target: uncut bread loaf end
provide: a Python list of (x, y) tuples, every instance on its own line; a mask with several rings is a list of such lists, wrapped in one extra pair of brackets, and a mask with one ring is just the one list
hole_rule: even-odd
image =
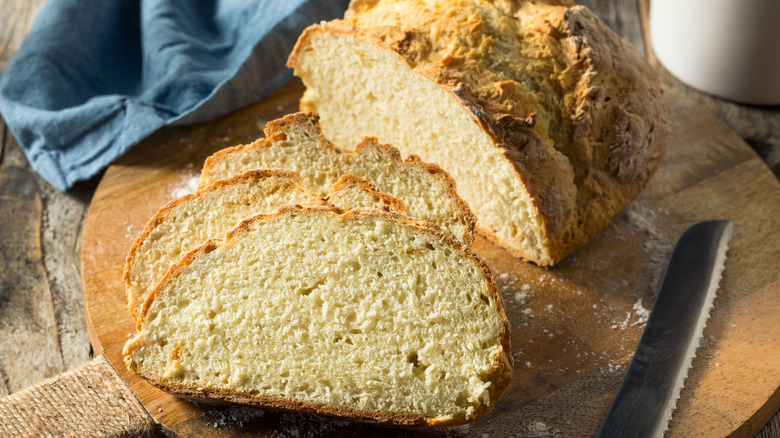
[(352, 174), (368, 181), (379, 191), (402, 201), (409, 216), (432, 223), (450, 232), (463, 243), (471, 246), (476, 219), (466, 203), (458, 196), (453, 178), (436, 165), (420, 161), (418, 157), (412, 155), (404, 160), (396, 149), (389, 145), (381, 144), (374, 138), (359, 138), (354, 152), (340, 153), (323, 136), (318, 124), (319, 116), (313, 113), (296, 113), (268, 123), (264, 131), (266, 136), (250, 144), (227, 148), (207, 158), (201, 173), (201, 186), (252, 169), (277, 168), (293, 170), (299, 173), (304, 183), (322, 197), (327, 196), (329, 188), (345, 174)]
[(311, 26), (301, 36), (288, 62), (307, 87), (300, 104), (302, 110), (319, 112), (324, 135), (338, 147), (347, 150), (364, 134), (396, 146), (404, 154), (418, 154), (422, 160), (438, 164), (457, 181), (458, 192), (477, 215), (477, 229), (514, 254), (543, 265), (552, 265), (586, 243), (607, 225), (612, 216), (638, 195), (656, 169), (664, 152), (668, 109), (657, 76), (637, 51), (617, 36), (585, 7), (552, 5), (542, 1), (432, 0), (353, 0), (343, 19)]
[(248, 404), (399, 424), (456, 425), (486, 416), (509, 384), (512, 371), (508, 322), (490, 270), (472, 250), (431, 224), (374, 209), (354, 209), (347, 212), (327, 205), (287, 206), (276, 212), (247, 219), (226, 235), (225, 241), (212, 240), (189, 253), (161, 281), (144, 307), (139, 333), (125, 345), (125, 360), (129, 369), (165, 390), (182, 394)]

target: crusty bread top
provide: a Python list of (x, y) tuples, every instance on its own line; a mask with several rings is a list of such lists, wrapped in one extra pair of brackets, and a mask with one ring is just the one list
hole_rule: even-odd
[(638, 194), (660, 162), (665, 146), (668, 109), (656, 74), (636, 50), (612, 32), (602, 21), (583, 6), (566, 7), (570, 2), (459, 0), (354, 0), (343, 19), (312, 26), (303, 33), (287, 64), (297, 68), (312, 35), (320, 32), (343, 33), (396, 54), (413, 70), (444, 88), (492, 138), (526, 188), (543, 222), (543, 230), (555, 262), (583, 243), (583, 234), (590, 238), (606, 225), (610, 217)]
[(417, 156), (412, 155), (403, 160), (398, 150), (389, 145), (379, 143), (376, 138), (364, 137), (353, 152), (338, 152), (322, 134), (318, 124), (319, 116), (314, 113), (295, 113), (268, 123), (264, 131), (266, 136), (248, 145), (240, 145), (222, 150), (207, 158), (201, 173), (200, 185), (204, 186), (216, 180), (254, 168), (284, 168), (297, 171), (307, 186), (324, 197), (330, 188), (343, 174), (352, 173), (371, 182), (378, 190), (402, 201), (409, 215), (432, 223), (454, 234), (456, 238), (469, 245), (473, 242), (476, 219), (466, 202), (458, 196), (453, 178), (435, 164), (422, 162)]
[[(164, 389), (193, 396), (401, 424), (455, 425), (487, 415), (510, 382), (512, 371), (508, 322), (490, 270), (476, 253), (439, 228), (428, 223), (374, 209), (354, 209), (347, 212), (325, 204), (305, 206), (287, 205), (275, 212), (246, 219), (222, 240), (211, 240), (186, 255), (157, 286), (144, 307), (139, 333), (125, 345), (126, 366)], [(307, 268), (295, 275), (286, 267), (303, 263)]]

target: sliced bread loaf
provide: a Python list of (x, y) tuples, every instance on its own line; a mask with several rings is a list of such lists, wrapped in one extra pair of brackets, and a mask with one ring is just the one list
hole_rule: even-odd
[(330, 189), (326, 201), (331, 204), (346, 211), (355, 208), (362, 207), (375, 208), (400, 214), (405, 214), (407, 213), (404, 203), (398, 199), (384, 193), (380, 192), (367, 180), (350, 173), (341, 176), (337, 182)]
[(261, 212), (271, 212), (284, 204), (297, 203), (311, 203), (319, 200), (319, 196), (305, 186), (295, 172), (282, 170), (252, 170), (225, 180), (218, 181), (193, 193), (171, 201), (160, 209), (147, 223), (142, 233), (135, 241), (126, 259), (124, 275), (128, 301), (128, 310), (137, 318), (147, 297), (169, 268), (180, 260), (183, 255), (210, 238), (221, 237), (245, 218)]
[[(136, 240), (126, 260), (124, 275), (130, 313), (137, 317), (145, 301), (155, 285), (173, 264), (177, 263), (183, 255), (209, 239), (221, 237), (245, 218), (260, 213), (268, 213), (285, 204), (306, 204), (319, 201), (319, 197), (302, 183), (296, 172), (276, 169), (247, 171), (243, 174), (219, 181), (194, 193), (172, 201), (158, 211), (148, 222), (143, 232)], [(350, 175), (344, 175), (329, 191), (330, 203), (346, 210), (358, 207), (378, 208), (403, 214), (406, 209), (401, 201), (378, 191), (366, 180)]]
[(266, 138), (260, 139), (251, 144), (238, 146), (220, 151), (207, 159), (201, 174), (201, 186), (253, 168), (283, 168), (297, 171), (306, 185), (322, 196), (327, 196), (328, 189), (344, 174), (350, 173), (370, 181), (380, 191), (403, 201), (408, 215), (434, 224), (453, 233), (457, 238), (469, 246), (473, 240), (473, 231), (476, 220), (466, 203), (457, 195), (454, 180), (436, 165), (421, 162), (415, 155), (403, 160), (398, 151), (389, 145), (382, 145), (373, 138), (363, 138), (353, 153), (338, 153), (323, 136), (318, 125), (319, 116), (312, 113), (297, 113), (269, 123), (265, 129)]
[(416, 154), (426, 161), (436, 163), (456, 179), (459, 193), (476, 213), (479, 231), (515, 254), (543, 265), (552, 265), (594, 237), (620, 209), (637, 196), (660, 162), (664, 150), (668, 109), (655, 73), (638, 51), (616, 35), (584, 6), (554, 6), (568, 1), (408, 0), (352, 0), (344, 19), (311, 26), (301, 36), (288, 62), (307, 87), (300, 104), (302, 110), (319, 112), (325, 136), (346, 151), (366, 134), (395, 145), (403, 154)]
[(287, 206), (273, 213), (248, 218), (221, 240), (211, 240), (188, 254), (161, 281), (144, 307), (138, 334), (125, 345), (125, 360), (129, 369), (165, 390), (197, 397), (400, 424), (452, 425), (475, 420), (487, 414), (507, 387), (512, 373), (508, 322), (490, 270), (474, 252), (437, 227), (410, 218), (373, 209), (354, 209), (345, 213), (331, 206)]

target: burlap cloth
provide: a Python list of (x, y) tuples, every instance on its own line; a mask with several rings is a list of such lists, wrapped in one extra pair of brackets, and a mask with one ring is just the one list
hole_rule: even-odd
[(35, 386), (0, 399), (0, 437), (128, 437), (151, 436), (155, 430), (155, 423), (126, 384), (122, 380), (105, 357), (101, 355), (73, 370), (56, 377), (45, 380)]

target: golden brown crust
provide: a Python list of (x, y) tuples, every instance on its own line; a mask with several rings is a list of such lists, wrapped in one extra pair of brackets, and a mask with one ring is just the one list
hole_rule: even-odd
[(336, 148), (328, 141), (322, 133), (319, 124), (320, 117), (317, 113), (309, 112), (296, 112), (271, 121), (267, 123), (264, 129), (264, 135), (271, 141), (286, 140), (286, 133), (303, 125), (309, 125), (307, 131), (316, 133), (317, 139), (321, 144), (326, 144), (328, 149), (335, 152)]
[(299, 190), (310, 195), (314, 199), (317, 195), (304, 185), (297, 172), (279, 169), (266, 169), (264, 170), (251, 170), (224, 180), (217, 181), (210, 185), (197, 189), (195, 192), (170, 201), (158, 210), (147, 222), (142, 232), (135, 240), (126, 258), (123, 273), (123, 278), (126, 288), (128, 304), (128, 311), (137, 319), (141, 317), (138, 313), (139, 297), (131, 286), (130, 270), (136, 255), (148, 237), (161, 223), (165, 222), (167, 218), (176, 207), (193, 199), (233, 185), (262, 180), (267, 178), (278, 177), (289, 179)]
[(201, 171), (201, 176), (199, 185), (199, 189), (215, 182), (208, 178), (216, 164), (221, 161), (228, 159), (233, 154), (245, 150), (268, 148), (273, 147), (275, 142), (286, 140), (286, 132), (292, 127), (305, 125), (309, 125), (312, 132), (317, 132), (318, 139), (326, 148), (330, 152), (336, 153), (336, 150), (324, 136), (319, 127), (319, 115), (315, 113), (296, 112), (271, 121), (267, 123), (264, 129), (265, 138), (260, 138), (249, 144), (243, 145), (238, 145), (221, 149), (207, 158)]
[[(346, 34), (362, 43), (378, 47), (402, 60), (410, 69), (444, 89), (490, 137), (526, 191), (543, 223), (543, 239), (552, 259), (546, 264), (555, 263), (596, 235), (616, 212), (637, 196), (659, 164), (664, 151), (668, 111), (657, 76), (637, 51), (613, 33), (604, 23), (582, 6), (565, 7), (571, 2), (456, 0), (432, 3), (407, 0), (355, 0), (343, 19), (309, 27), (301, 36), (287, 63), (295, 67), (314, 33)], [(501, 243), (492, 232), (490, 238)]]
[(452, 426), (465, 423), (461, 418), (459, 422), (453, 418), (427, 418), (419, 415), (366, 411), (361, 411), (331, 406), (306, 403), (281, 397), (267, 396), (258, 396), (247, 393), (236, 393), (214, 389), (205, 389), (197, 390), (189, 387), (168, 382), (149, 381), (154, 385), (166, 391), (176, 394), (201, 399), (205, 398), (230, 403), (277, 409), (293, 412), (300, 412), (360, 420), (366, 420), (406, 426), (421, 425)]
[(568, 9), (557, 9), (545, 18), (545, 25), (550, 27), (550, 32), (566, 35), (566, 47), (571, 58), (581, 60), (582, 71), (572, 93), (576, 98), (573, 106), (571, 138), (589, 163), (581, 168), (577, 177), (578, 189), (577, 205), (564, 230), (551, 239), (550, 247), (555, 251), (553, 257), (561, 259), (594, 237), (609, 223), (610, 218), (637, 196), (659, 165), (665, 150), (668, 109), (656, 74), (634, 48), (611, 32), (601, 21), (586, 8), (579, 6)]
[(323, 201), (306, 205), (284, 205), (273, 213), (256, 215), (244, 220), (226, 235), (224, 240), (212, 239), (185, 255), (180, 262), (170, 269), (146, 300), (138, 325), (138, 334), (125, 345), (123, 352), (128, 369), (137, 374), (138, 370), (130, 356), (139, 345), (142, 339), (143, 322), (158, 293), (186, 267), (204, 254), (212, 251), (240, 234), (249, 232), (255, 224), (276, 220), (283, 215), (323, 214), (337, 216), (349, 220), (359, 220), (363, 217), (377, 216), (406, 227), (436, 236), (443, 244), (463, 253), (477, 265), (487, 280), (490, 295), (501, 326), (501, 340), (502, 350), (495, 359), (495, 377), (489, 389), (491, 404), (479, 406), (468, 420), (465, 416), (449, 417), (429, 417), (411, 414), (361, 411), (329, 406), (311, 404), (279, 397), (271, 397), (209, 389), (195, 389), (182, 385), (149, 379), (150, 383), (167, 391), (190, 396), (251, 405), (327, 415), (401, 425), (451, 426), (471, 422), (488, 414), (510, 384), (513, 368), (513, 358), (511, 351), (509, 322), (506, 316), (503, 302), (489, 267), (473, 250), (456, 239), (448, 232), (432, 224), (402, 215), (369, 208), (352, 209), (346, 212)]

